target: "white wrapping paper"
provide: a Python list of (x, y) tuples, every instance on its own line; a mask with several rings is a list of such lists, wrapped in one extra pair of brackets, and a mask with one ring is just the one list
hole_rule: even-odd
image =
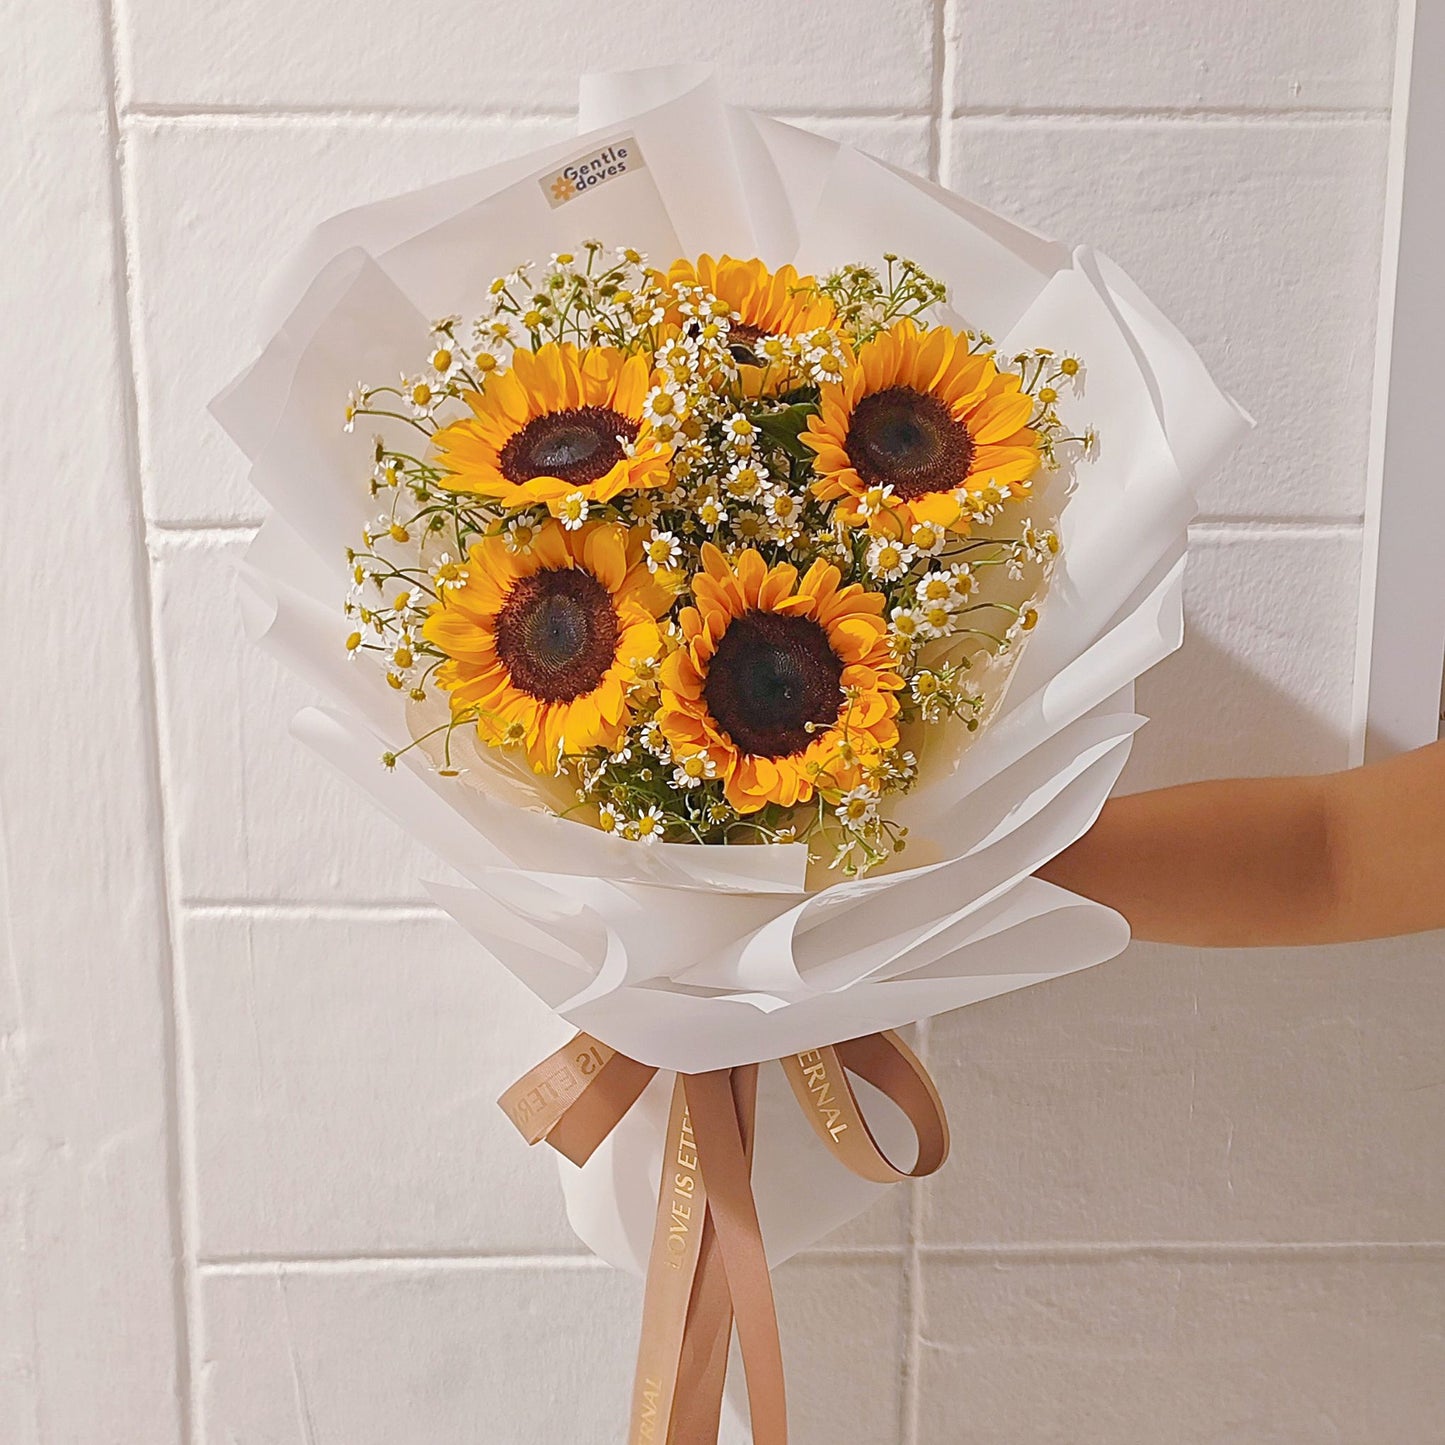
[[(836, 143), (724, 104), (706, 74), (669, 69), (585, 80), (577, 140), (332, 219), (312, 236), (260, 305), (265, 350), (212, 408), (252, 463), (252, 481), (274, 509), (246, 561), (242, 599), (249, 633), (326, 693), (328, 704), (297, 717), (296, 733), (368, 792), (466, 881), (431, 893), (493, 960), (519, 977), (569, 1023), (662, 1070), (698, 1071), (766, 1059), (921, 1019), (1104, 961), (1125, 947), (1128, 927), (1118, 915), (1030, 876), (1091, 826), (1123, 767), (1136, 728), (1132, 681), (1182, 640), (1181, 582), (1193, 487), (1249, 424), (1175, 330), (1107, 258), (1044, 239), (944, 190)], [(1002, 352), (1043, 344), (1087, 358), (1087, 388), (1059, 408), (1100, 434), (1099, 454), (1043, 497), (1064, 544), (1048, 600), (983, 731), (926, 755), (924, 783), (892, 811), (911, 831), (907, 857), (852, 882), (809, 871), (804, 846), (641, 846), (544, 812), (539, 784), (496, 754), (472, 747), (465, 782), (436, 776), (418, 749), (388, 773), (377, 757), (407, 738), (406, 702), (377, 673), (344, 660), (339, 606), (348, 585), (343, 550), (374, 508), (364, 486), (371, 441), (340, 429), (340, 405), (355, 381), (404, 371), (434, 316), (474, 311), (492, 276), (590, 237), (643, 249), (655, 260), (724, 251), (815, 272), (901, 250), (948, 284), (954, 314), (998, 336)], [(777, 1072), (764, 1070), (755, 1186), (770, 1259), (778, 1262), (857, 1212), (879, 1189), (848, 1174), (813, 1139)], [(601, 1256), (641, 1273), (647, 1256), (669, 1085), (661, 1076), (584, 1169), (561, 1163), (571, 1221)], [(645, 165), (556, 206), (541, 181), (571, 159), (622, 142), (641, 152)], [(861, 1085), (884, 1143), (907, 1155), (892, 1108)], [(787, 1207), (805, 1189), (811, 1208)]]

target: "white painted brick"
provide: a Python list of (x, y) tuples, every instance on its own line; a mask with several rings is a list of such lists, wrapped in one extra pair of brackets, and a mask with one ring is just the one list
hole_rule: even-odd
[(631, 1381), (641, 1290), (634, 1279), (588, 1263), (585, 1267), (395, 1268), (292, 1272), (283, 1267), (262, 1275), (209, 1275), (204, 1282), (206, 1373), (200, 1439), (203, 1445), (287, 1445), (333, 1441), (353, 1445), (550, 1445), (560, 1441), (596, 1442), (620, 1438)]
[(189, 103), (292, 107), (327, 105), (458, 107), (479, 111), (573, 105), (578, 72), (686, 62), (714, 63), (730, 95), (747, 104), (793, 110), (927, 108), (931, 99), (932, 0), (896, 0), (885, 7), (857, 3), (824, 13), (804, 0), (736, 0), (725, 8), (641, 0), (625, 5), (578, 6), (562, 0), (474, 0), (462, 16), (406, 11), (379, 0), (359, 0), (341, 15), (324, 0), (258, 0), (228, 13), (225, 25), (183, 0), (148, 0), (129, 15), (127, 71), (132, 101), (178, 106)]
[[(217, 541), (183, 534), (161, 534), (156, 541), (155, 571), (163, 711), (168, 749), (169, 799), (183, 896), (189, 899), (426, 900), (421, 878), (448, 880), (455, 876), (386, 817), (371, 799), (288, 734), (296, 710), (326, 700), (245, 639), (241, 629), (232, 567), (246, 547), (243, 534)], [(338, 597), (338, 647), (344, 638)]]
[(926, 1261), (923, 1271), (924, 1314), (919, 1441), (967, 1439), (971, 1445), (1160, 1445), (1216, 1445), (1234, 1441), (1278, 1445), (1418, 1445), (1439, 1439), (1445, 1403), (1445, 1259), (1302, 1257), (1272, 1261), (1134, 1253), (1063, 1260)]
[(166, 922), (148, 689), (144, 557), (127, 457), (125, 335), (117, 300), (118, 248), (112, 221), (107, 69), (94, 5), (60, 0), (51, 5), (7, 6), (0, 66), (8, 122), (0, 131), (0, 253), (6, 258), (3, 296), (6, 525), (0, 531), (0, 560), (15, 634), (10, 674), (0, 694), (0, 1374), (0, 1436), (10, 1445), (126, 1441), (182, 1445), (184, 1349), (176, 1313), (179, 1264), (168, 1122)]
[[(481, 1268), (364, 1268), (207, 1275), (205, 1283), (207, 1376), (202, 1439), (206, 1444), (342, 1440), (348, 1445), (492, 1445), (553, 1445), (559, 1439), (595, 1443), (622, 1437), (640, 1314), (640, 1283), (600, 1268), (531, 1268), (506, 1265)], [(776, 1276), (789, 1375), (792, 1433), (797, 1445), (846, 1440), (891, 1445), (898, 1440), (899, 1343), (903, 1322), (899, 1266), (893, 1262), (794, 1261)], [(723, 1436), (727, 1445), (746, 1439), (732, 1424)]]
[(957, 1158), (927, 1187), (923, 1237), (931, 1245), (1122, 1241), (1401, 1241), (1438, 1236), (1445, 1160), (1427, 1141), (1445, 1130), (1445, 1092), (1437, 1088), (1445, 1003), (1438, 985), (1445, 937), (1332, 949), (1208, 951), (1135, 945), (1122, 958), (1092, 970), (951, 1014), (933, 1025), (933, 1068), (956, 1127)]
[(203, 1257), (469, 1252), (515, 1254), (580, 1251), (564, 1217), (554, 1162), (546, 1149), (529, 1149), (495, 1103), (498, 1094), (567, 1035), (548, 1010), (447, 919), (203, 918), (188, 921), (181, 942), (193, 1056), (196, 1173)]
[(965, 120), (952, 126), (950, 186), (1067, 242), (1092, 244), (1121, 263), (1199, 349), (1215, 375), (1253, 413), (1260, 425), (1202, 491), (1204, 515), (1330, 517), (1355, 516), (1362, 512), (1383, 188), (1384, 122), (1309, 124), (1265, 123), (1027, 122)]
[[(903, 1381), (900, 1367), (907, 1336), (903, 1267), (899, 1260), (818, 1260), (802, 1256), (784, 1265), (773, 1276), (782, 1336), (789, 1406), (789, 1439), (792, 1445), (836, 1445), (854, 1441), (877, 1445), (904, 1445), (899, 1433)], [(735, 1345), (729, 1393), (737, 1408), (726, 1412), (720, 1445), (750, 1445), (743, 1413), (740, 1364)]]
[(1128, 792), (1208, 777), (1324, 771), (1346, 765), (1361, 540), (1357, 529), (1244, 531), (1212, 528), (1194, 531), (1186, 581), (1186, 638), (1183, 648), (1146, 675), (1137, 686), (1137, 706), (1151, 721), (1138, 736), (1121, 787)]
[(1389, 0), (1295, 0), (1265, 7), (1238, 0), (1213, 5), (1161, 4), (1154, 0), (1081, 0), (1064, 6), (1049, 0), (952, 0), (949, 39), (955, 60), (952, 102), (961, 107), (1060, 109), (1115, 107), (1360, 107), (1389, 105), (1395, 7)]
[(366, 123), (239, 122), (234, 119), (200, 123), (133, 123), (128, 138), (135, 211), (141, 427), (148, 516), (169, 522), (257, 520), (262, 506), (248, 485), (244, 458), (205, 411), (210, 398), (253, 358), (261, 342), (253, 320), (256, 297), (270, 272), (299, 246), (312, 227), (340, 211), (484, 166), (507, 155), (532, 149), (571, 130), (566, 120)]
[(929, 116), (812, 116), (793, 118), (783, 115), (788, 123), (859, 148), (869, 154), (923, 176), (931, 176), (933, 172), (932, 147), (933, 122)]

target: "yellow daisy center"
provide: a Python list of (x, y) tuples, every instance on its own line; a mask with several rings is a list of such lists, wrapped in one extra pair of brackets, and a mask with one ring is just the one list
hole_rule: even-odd
[(515, 687), (542, 702), (569, 702), (596, 689), (615, 658), (620, 624), (609, 593), (597, 579), (580, 567), (543, 570), (514, 582), (497, 617), (495, 628), (496, 649)]

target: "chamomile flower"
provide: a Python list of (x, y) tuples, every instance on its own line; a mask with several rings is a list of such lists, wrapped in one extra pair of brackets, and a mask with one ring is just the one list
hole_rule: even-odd
[(956, 597), (963, 602), (976, 591), (978, 584), (976, 575), (972, 567), (967, 562), (957, 562), (945, 570)]
[(347, 434), (354, 432), (356, 416), (368, 406), (370, 393), (363, 383), (358, 383), (348, 394), (344, 412), (344, 430)]
[(904, 648), (910, 648), (925, 637), (922, 609), (914, 607), (899, 606), (892, 609), (889, 615), (889, 631), (896, 644)]
[(433, 335), (433, 349), (429, 358), (431, 372), (430, 381), (434, 388), (443, 391), (465, 366), (465, 358), (460, 349), (447, 334)]
[(946, 529), (933, 523), (923, 522), (914, 526), (909, 535), (909, 544), (918, 556), (933, 556), (943, 549), (947, 539)]
[(847, 361), (840, 348), (831, 339), (826, 343), (805, 351), (804, 362), (811, 379), (818, 383), (837, 383), (847, 367)]
[(447, 552), (442, 552), (437, 558), (429, 573), (435, 589), (439, 593), (444, 590), (460, 588), (466, 584), (467, 574), (465, 565), (452, 559)]
[(911, 693), (916, 702), (925, 703), (938, 694), (941, 684), (938, 674), (928, 669), (923, 669), (914, 674), (910, 687)]
[(866, 488), (857, 501), (857, 510), (861, 516), (870, 520), (886, 513), (894, 504), (896, 497), (892, 484), (880, 486), (873, 486)]
[(701, 499), (697, 504), (695, 514), (699, 522), (709, 534), (715, 532), (728, 518), (728, 513), (716, 496), (709, 495)]
[(677, 787), (690, 790), (701, 786), (704, 782), (715, 778), (717, 774), (716, 764), (707, 753), (698, 752), (681, 759), (673, 769), (672, 778)]
[(401, 475), (396, 458), (388, 454), (378, 458), (373, 468), (372, 478), (374, 490), (396, 488), (400, 481)]
[(606, 833), (618, 833), (623, 825), (623, 817), (619, 810), (611, 804), (604, 804), (599, 808), (598, 825), (601, 830)]
[(656, 424), (661, 423), (674, 429), (678, 428), (686, 411), (686, 401), (682, 389), (674, 383), (653, 387), (643, 402), (643, 419)]
[(631, 666), (631, 681), (636, 687), (647, 688), (656, 683), (660, 673), (660, 662), (656, 656), (648, 655), (633, 659)]
[(413, 376), (403, 374), (401, 380), (401, 393), (414, 418), (421, 419), (430, 418), (441, 397), (431, 378), (420, 374)]
[(765, 503), (765, 513), (775, 528), (795, 529), (802, 515), (803, 503), (801, 499), (792, 493), (784, 490), (772, 490), (767, 495)]
[(916, 584), (916, 595), (920, 604), (924, 606), (942, 605), (951, 608), (956, 607), (961, 600), (955, 588), (953, 576), (948, 571), (929, 571)]
[(860, 785), (843, 794), (834, 810), (837, 817), (849, 828), (861, 828), (877, 819), (878, 798), (876, 792), (865, 786)]
[(866, 556), (867, 569), (875, 576), (883, 580), (895, 580), (905, 574), (913, 559), (912, 548), (888, 538), (880, 537), (870, 543)]
[(756, 440), (757, 430), (754, 424), (740, 412), (735, 412), (724, 422), (723, 431), (725, 444), (739, 455), (746, 455), (752, 452)]
[(769, 478), (768, 470), (757, 462), (746, 460), (733, 463), (725, 475), (723, 485), (729, 495), (739, 500), (748, 500), (757, 496), (767, 485)]
[(540, 527), (525, 514), (513, 518), (507, 523), (503, 534), (507, 550), (514, 555), (524, 555), (530, 553), (540, 534)]
[(626, 825), (626, 835), (635, 840), (650, 844), (659, 841), (663, 836), (666, 826), (666, 817), (656, 805), (651, 805)]
[(567, 531), (574, 531), (580, 529), (586, 521), (590, 511), (590, 501), (582, 491), (576, 490), (563, 496), (554, 506), (554, 513)]
[(1021, 635), (1032, 631), (1037, 626), (1039, 619), (1039, 609), (1036, 602), (1031, 601), (1024, 604), (1018, 611), (1017, 615), (1008, 630), (1008, 637), (1011, 642)]
[(659, 760), (665, 762), (671, 757), (671, 750), (666, 738), (656, 720), (653, 719), (644, 724), (639, 731), (639, 741), (641, 746)]
[(731, 530), (740, 543), (750, 546), (767, 539), (769, 530), (766, 520), (757, 511), (750, 509), (740, 509), (733, 514)]
[(682, 544), (676, 534), (670, 531), (660, 531), (653, 528), (644, 549), (646, 564), (652, 573), (675, 570), (680, 565), (682, 554)]
[(954, 607), (951, 602), (925, 604), (919, 610), (921, 618), (920, 629), (921, 634), (930, 638), (940, 638), (948, 635), (955, 626)]

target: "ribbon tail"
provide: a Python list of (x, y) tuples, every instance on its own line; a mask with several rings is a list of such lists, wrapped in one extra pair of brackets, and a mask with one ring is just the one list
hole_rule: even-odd
[(670, 1445), (683, 1368), (683, 1359), (698, 1272), (703, 1258), (708, 1222), (708, 1191), (702, 1175), (682, 1076), (676, 1077), (664, 1146), (656, 1216), (644, 1301), (642, 1326), (628, 1434), (629, 1445)]
[[(733, 1323), (732, 1303), (715, 1225), (710, 1212), (705, 1224), (702, 1251), (683, 1349), (680, 1387), (676, 1402), (671, 1445), (717, 1445)], [(756, 1134), (756, 1081), (749, 1082), (747, 1070), (732, 1070), (732, 1089), (747, 1161), (751, 1168)]]
[(739, 1075), (746, 1100), (756, 1099), (757, 1066), (684, 1076), (684, 1087), (708, 1192), (709, 1210), (716, 1229), (743, 1358), (754, 1445), (787, 1445), (786, 1401), (781, 1346), (773, 1292), (751, 1185), (751, 1168), (734, 1091), (734, 1077)]

